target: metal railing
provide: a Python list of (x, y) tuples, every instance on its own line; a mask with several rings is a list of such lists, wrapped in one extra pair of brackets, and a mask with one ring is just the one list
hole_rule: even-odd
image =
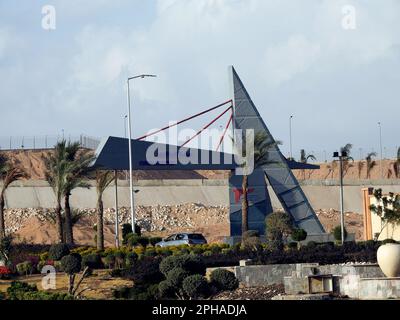
[(99, 138), (88, 136), (83, 134), (78, 136), (73, 136), (69, 135), (64, 137), (61, 135), (45, 135), (23, 136), (18, 136), (0, 137), (0, 150), (31, 150), (52, 149), (57, 143), (63, 139), (69, 142), (79, 142), (83, 148), (92, 149), (96, 149), (100, 142)]

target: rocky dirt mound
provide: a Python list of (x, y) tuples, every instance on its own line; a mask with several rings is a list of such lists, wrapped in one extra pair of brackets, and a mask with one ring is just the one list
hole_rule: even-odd
[[(229, 234), (228, 213), (228, 208), (221, 206), (211, 207), (207, 207), (197, 204), (184, 204), (173, 206), (140, 206), (136, 207), (137, 221), (144, 233), (154, 236), (166, 236), (169, 234), (179, 232), (198, 232), (203, 233), (209, 242), (220, 241)], [(31, 209), (10, 209), (5, 211), (5, 219), (8, 233), (12, 233), (20, 241), (26, 241), (32, 243), (54, 243), (57, 238), (56, 228), (54, 222), (54, 210), (29, 208)], [(84, 245), (93, 245), (95, 232), (93, 228), (96, 222), (96, 209), (82, 209), (74, 212), (82, 216), (74, 227), (74, 237), (77, 244)], [(112, 207), (104, 211), (106, 247), (114, 245), (114, 233), (115, 211)], [(119, 221), (120, 225), (130, 221), (130, 216), (128, 208), (120, 208), (119, 213)]]
[[(173, 171), (163, 170), (158, 171), (154, 170), (147, 171), (139, 170), (133, 172), (134, 179), (143, 180), (166, 179), (226, 179), (230, 176), (228, 171), (199, 170), (197, 171), (175, 170)], [(22, 166), (29, 177), (29, 179), (36, 180), (45, 180), (45, 171), (46, 169), (42, 158), (48, 156), (51, 150), (16, 150), (14, 151), (0, 151), (2, 153), (10, 157), (13, 161), (17, 162)], [(124, 172), (120, 172), (120, 179), (124, 179), (128, 176)]]
[[(134, 178), (143, 180), (164, 179), (229, 179), (229, 171), (197, 170), (199, 171), (174, 171), (162, 170), (160, 171), (134, 171)], [(49, 154), (50, 150), (17, 150), (13, 151), (0, 151), (21, 164), (32, 180), (45, 180), (45, 167), (43, 161), (43, 157)], [(293, 170), (295, 176), (300, 180), (315, 180), (338, 179), (339, 169), (337, 162), (323, 163), (319, 164), (321, 168), (317, 170)], [(349, 162), (344, 173), (344, 179), (349, 179), (353, 180), (362, 179), (367, 179), (367, 170), (365, 160), (360, 167), (359, 161)], [(394, 166), (395, 160), (384, 160), (383, 165), (384, 178), (395, 179), (395, 173)], [(376, 164), (372, 169), (370, 175), (371, 179), (381, 179), (380, 160), (375, 160)], [(126, 177), (125, 173), (121, 173), (120, 178)]]
[(270, 300), (274, 297), (281, 294), (285, 293), (283, 285), (269, 285), (271, 286), (249, 287), (245, 287), (239, 288), (234, 291), (230, 292), (223, 292), (213, 297), (213, 300)]
[[(338, 162), (330, 162), (328, 163), (322, 163), (317, 165), (320, 165), (320, 169), (314, 170), (293, 170), (294, 174), (298, 180), (316, 180), (339, 179), (339, 167)], [(344, 179), (347, 180), (372, 179), (381, 179), (381, 173), (380, 160), (375, 160), (375, 166), (371, 169), (369, 178), (367, 175), (367, 166), (365, 161), (361, 161), (348, 162), (348, 164), (344, 169)], [(383, 179), (396, 179), (394, 165), (396, 160), (383, 160)]]
[[(356, 240), (363, 240), (363, 216), (358, 213), (349, 212), (345, 212), (345, 226), (348, 233), (354, 233)], [(324, 227), (327, 233), (331, 233), (334, 228), (340, 224), (340, 212), (333, 209), (327, 210), (316, 210), (316, 214)]]
[[(143, 231), (147, 235), (164, 237), (172, 233), (183, 232), (198, 232), (204, 234), (209, 242), (218, 242), (223, 240), (225, 236), (229, 235), (229, 213), (228, 208), (223, 206), (209, 207), (197, 204), (182, 204), (174, 206), (140, 206), (136, 207), (137, 220)], [(51, 243), (56, 241), (56, 229), (54, 223), (54, 210), (44, 209), (8, 209), (5, 213), (7, 232), (12, 233), (21, 241), (25, 240), (32, 243)], [(74, 236), (78, 244), (85, 245), (93, 245), (95, 232), (93, 228), (96, 222), (96, 209), (83, 209), (75, 211), (83, 216), (74, 227)], [(355, 233), (357, 240), (363, 240), (363, 222), (362, 215), (348, 211), (345, 215), (346, 230), (350, 233)], [(327, 210), (317, 210), (316, 213), (327, 232), (331, 232), (333, 228), (340, 224), (340, 213), (332, 209)], [(107, 208), (104, 213), (106, 246), (114, 245), (114, 234), (115, 212), (114, 208)], [(128, 208), (119, 208), (119, 225), (131, 221)]]

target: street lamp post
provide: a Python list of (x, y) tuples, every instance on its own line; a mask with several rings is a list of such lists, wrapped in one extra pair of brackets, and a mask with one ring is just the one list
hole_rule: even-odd
[(124, 118), (124, 137), (127, 138), (127, 117), (129, 116), (125, 115)]
[(382, 127), (381, 122), (378, 122), (379, 129), (380, 145), (380, 163), (381, 175), (381, 179), (383, 179), (383, 159), (382, 142)]
[(289, 136), (290, 142), (290, 157), (291, 161), (293, 159), (292, 148), (292, 123), (293, 115), (291, 115), (289, 119), (289, 132), (290, 138)]
[(130, 81), (138, 78), (155, 77), (157, 76), (153, 75), (141, 74), (143, 75), (132, 76), (134, 77), (129, 77), (127, 80), (127, 100), (128, 112), (127, 117), (128, 115), (128, 127), (129, 159), (129, 163), (130, 197), (131, 216), (132, 232), (135, 233), (135, 218), (134, 201), (133, 178), (132, 173), (133, 175), (132, 152), (132, 141), (131, 143), (132, 137), (131, 118), (131, 114), (130, 91)]
[(339, 172), (340, 180), (339, 178), (340, 186), (340, 202), (341, 222), (341, 239), (342, 245), (345, 241), (345, 237), (344, 232), (345, 229), (344, 224), (344, 202), (343, 181), (343, 160), (348, 157), (347, 152), (343, 151), (339, 154), (339, 152), (334, 152), (333, 157), (335, 158), (339, 158)]

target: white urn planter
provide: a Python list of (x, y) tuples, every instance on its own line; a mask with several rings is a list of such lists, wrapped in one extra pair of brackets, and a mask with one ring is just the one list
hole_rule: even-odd
[(389, 243), (384, 245), (380, 246), (377, 252), (377, 257), (378, 263), (383, 273), (389, 278), (400, 277), (400, 244)]

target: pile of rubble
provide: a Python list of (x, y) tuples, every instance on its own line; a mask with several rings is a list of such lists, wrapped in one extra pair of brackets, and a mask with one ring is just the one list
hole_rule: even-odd
[(223, 292), (212, 298), (215, 300), (270, 300), (274, 297), (285, 293), (283, 284), (277, 284), (273, 285), (256, 287), (245, 287), (239, 288), (234, 291), (228, 292), (230, 291)]
[[(182, 204), (171, 206), (136, 206), (136, 217), (138, 225), (146, 232), (165, 231), (172, 231), (177, 229), (194, 228), (200, 226), (205, 227), (222, 223), (228, 223), (228, 218), (229, 208), (222, 206), (206, 206), (199, 204), (192, 203), (188, 204)], [(55, 209), (31, 208), (25, 209), (5, 209), (5, 216), (7, 233), (12, 233), (16, 232), (24, 225), (25, 221), (32, 217), (36, 217), (42, 222), (46, 221), (55, 222)], [(79, 209), (73, 210), (75, 214), (79, 214), (80, 216), (89, 218), (94, 224), (96, 220), (96, 208), (88, 208), (86, 209)], [(104, 211), (104, 218), (105, 224), (115, 224), (115, 208), (106, 208)], [(119, 210), (119, 224), (130, 222), (130, 209), (122, 206)]]

